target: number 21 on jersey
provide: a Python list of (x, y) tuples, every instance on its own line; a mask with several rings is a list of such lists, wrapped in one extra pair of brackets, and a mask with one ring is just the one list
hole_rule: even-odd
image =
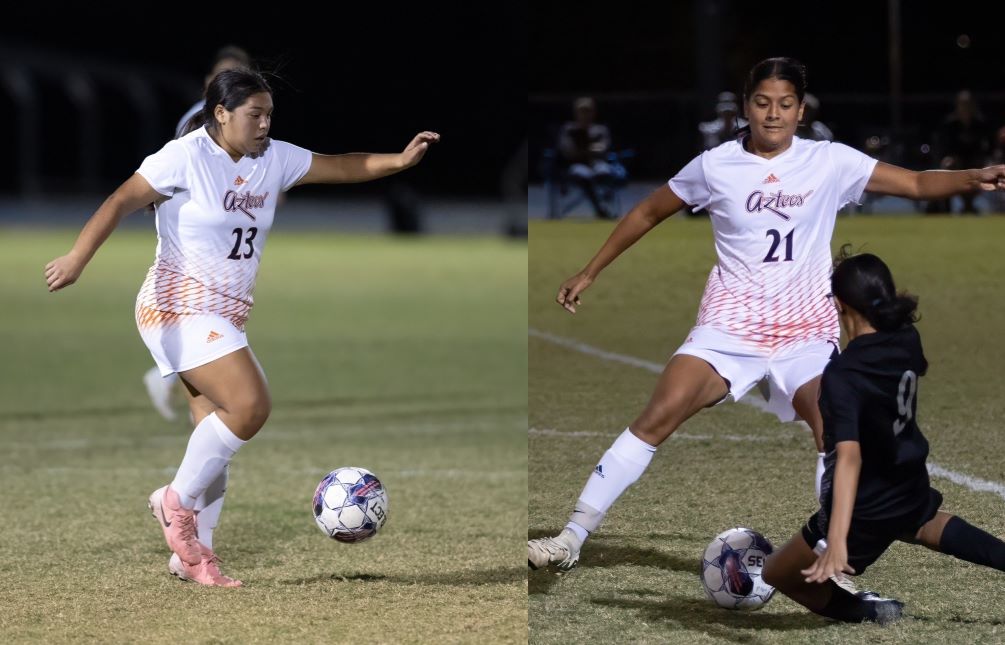
[[(794, 229), (783, 236), (780, 232), (774, 229), (767, 230), (766, 236), (772, 239), (770, 247), (767, 254), (762, 262), (777, 262), (781, 259), (783, 261), (792, 261), (793, 257), (793, 237)], [(784, 239), (784, 256), (780, 257), (778, 254), (780, 250), (779, 247)]]

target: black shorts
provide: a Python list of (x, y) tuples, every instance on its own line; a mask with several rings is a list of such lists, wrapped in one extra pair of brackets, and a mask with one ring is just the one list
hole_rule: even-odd
[[(907, 514), (888, 519), (864, 521), (855, 519), (854, 510), (847, 538), (848, 564), (856, 571), (855, 575), (863, 573), (867, 567), (877, 560), (895, 540), (912, 541), (919, 528), (933, 518), (943, 502), (942, 494), (934, 488), (929, 488), (929, 499)], [(807, 521), (802, 530), (803, 538), (812, 550), (818, 541), (827, 537), (821, 530), (819, 510)]]

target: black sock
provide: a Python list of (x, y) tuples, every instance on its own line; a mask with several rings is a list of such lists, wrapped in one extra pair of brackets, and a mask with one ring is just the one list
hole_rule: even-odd
[(940, 542), (940, 551), (966, 561), (1005, 571), (1005, 542), (972, 525), (958, 517), (953, 516), (944, 527)]
[(876, 619), (876, 606), (874, 602), (865, 601), (858, 597), (839, 587), (831, 581), (824, 583), (832, 586), (832, 596), (826, 605), (816, 613), (830, 618), (846, 622), (860, 622)]

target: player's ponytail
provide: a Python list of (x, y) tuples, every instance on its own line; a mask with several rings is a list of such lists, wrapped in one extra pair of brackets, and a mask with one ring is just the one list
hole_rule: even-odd
[(897, 293), (890, 270), (882, 260), (873, 254), (852, 255), (850, 245), (843, 245), (835, 262), (835, 266), (831, 279), (832, 293), (845, 305), (861, 313), (874, 328), (880, 331), (894, 331), (919, 319), (917, 312), (918, 298), (906, 292)]
[(878, 302), (865, 314), (867, 319), (876, 329), (883, 331), (890, 331), (898, 329), (906, 324), (916, 322), (918, 318), (917, 313), (918, 300), (916, 296), (902, 292), (889, 300), (882, 300)]

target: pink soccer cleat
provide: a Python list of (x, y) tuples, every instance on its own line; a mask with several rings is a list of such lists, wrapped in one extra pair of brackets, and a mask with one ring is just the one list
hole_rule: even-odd
[(243, 582), (223, 575), (220, 571), (218, 565), (221, 561), (211, 550), (200, 544), (203, 558), (199, 565), (186, 565), (176, 553), (172, 554), (168, 567), (171, 574), (184, 581), (192, 581), (209, 586), (234, 587), (241, 587)]
[(149, 497), (148, 506), (153, 516), (160, 524), (169, 548), (180, 557), (183, 562), (190, 565), (198, 565), (202, 562), (201, 546), (197, 540), (195, 515), (193, 511), (182, 507), (178, 495), (168, 485), (153, 492)]

